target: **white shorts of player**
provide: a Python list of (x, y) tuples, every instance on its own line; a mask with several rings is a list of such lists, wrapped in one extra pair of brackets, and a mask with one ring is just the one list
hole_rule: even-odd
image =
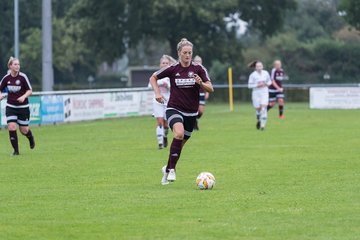
[(260, 108), (261, 105), (268, 105), (269, 99), (269, 94), (267, 89), (263, 89), (259, 90), (253, 90), (252, 93), (252, 98), (253, 106), (256, 108)]
[(165, 114), (166, 108), (167, 106), (165, 104), (161, 104), (156, 101), (154, 101), (153, 104), (153, 111), (154, 117), (158, 118), (162, 118), (166, 119), (166, 115)]

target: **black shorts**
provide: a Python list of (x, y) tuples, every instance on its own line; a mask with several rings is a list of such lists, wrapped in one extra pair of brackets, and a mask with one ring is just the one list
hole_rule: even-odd
[(183, 123), (184, 127), (184, 139), (188, 139), (190, 138), (193, 131), (196, 120), (196, 116), (186, 116), (182, 113), (179, 111), (175, 109), (166, 109), (166, 116), (168, 120), (168, 123), (171, 129), (173, 129), (173, 125), (176, 123), (180, 122)]
[(205, 96), (205, 92), (204, 94), (200, 94), (199, 97), (199, 105), (205, 105), (206, 103)]
[(7, 106), (6, 109), (6, 113), (7, 123), (14, 122), (18, 124), (20, 126), (28, 126), (30, 122), (30, 112), (29, 107), (23, 108), (15, 108)]
[(269, 102), (274, 102), (278, 99), (280, 98), (284, 98), (285, 96), (284, 92), (269, 92)]

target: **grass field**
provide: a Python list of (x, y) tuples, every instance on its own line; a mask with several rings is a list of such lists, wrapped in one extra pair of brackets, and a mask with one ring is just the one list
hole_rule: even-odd
[[(178, 165), (176, 182), (167, 186), (160, 185), (161, 174), (160, 170), (167, 158), (168, 150), (157, 151), (155, 135), (155, 121), (150, 117), (140, 117), (32, 128), (37, 141), (37, 149), (30, 151), (26, 138), (20, 137), (20, 157), (10, 157), (11, 150), (7, 131), (1, 130), (0, 167), (0, 239), (325, 239), (360, 239), (360, 169), (359, 110), (309, 110), (306, 104), (287, 104), (285, 121), (277, 119), (277, 109), (270, 111), (267, 130), (263, 132), (255, 130), (255, 113), (249, 104), (236, 105), (234, 113), (229, 113), (227, 105), (208, 105), (206, 114), (200, 123), (200, 131), (195, 133), (184, 149)], [(202, 171), (211, 171), (217, 179), (217, 186), (211, 191), (196, 190), (195, 177)]]

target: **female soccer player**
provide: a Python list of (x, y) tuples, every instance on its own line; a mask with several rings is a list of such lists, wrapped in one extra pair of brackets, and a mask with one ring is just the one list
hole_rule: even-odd
[(28, 98), (32, 93), (32, 88), (29, 81), (27, 77), (24, 73), (20, 72), (20, 61), (16, 58), (10, 57), (8, 63), (8, 67), (10, 72), (3, 77), (0, 83), (0, 99), (3, 99), (4, 97), (1, 93), (6, 87), (8, 92), (7, 98), (6, 115), (8, 125), (10, 141), (14, 150), (13, 155), (19, 155), (19, 151), (17, 133), (17, 123), (19, 126), (20, 132), (28, 138), (31, 150), (35, 147), (35, 143), (34, 138), (30, 129), (29, 128), (30, 112)]
[(269, 110), (275, 105), (277, 100), (279, 107), (279, 117), (280, 119), (284, 119), (283, 110), (284, 112), (284, 91), (282, 86), (282, 82), (284, 77), (284, 72), (282, 68), (282, 64), (280, 60), (276, 60), (275, 62), (274, 60), (274, 67), (271, 72), (271, 76), (272, 84), (269, 88), (269, 101), (268, 110)]
[(161, 184), (165, 185), (169, 183), (169, 181), (175, 181), (176, 179), (175, 169), (183, 147), (186, 142), (191, 136), (198, 112), (199, 100), (199, 90), (201, 88), (208, 92), (213, 92), (213, 88), (206, 69), (203, 66), (194, 64), (192, 60), (193, 44), (186, 39), (182, 39), (177, 46), (179, 61), (176, 63), (166, 68), (160, 70), (153, 74), (150, 79), (151, 84), (154, 90), (156, 101), (163, 103), (164, 99), (157, 84), (157, 80), (167, 77), (170, 79), (171, 92), (166, 111), (166, 115), (169, 125), (173, 132), (174, 136), (170, 149), (170, 152), (167, 165), (162, 168), (163, 178), (162, 176)]
[[(158, 145), (159, 149), (162, 149), (168, 145), (167, 137), (168, 133), (168, 125), (166, 119), (165, 121), (165, 116), (166, 104), (169, 99), (170, 95), (170, 79), (167, 77), (157, 81), (157, 84), (160, 90), (160, 92), (164, 98), (164, 103), (160, 103), (154, 99), (153, 105), (154, 113), (157, 122), (156, 129), (156, 134), (158, 142)], [(175, 63), (176, 61), (175, 59), (170, 56), (166, 55), (163, 55), (160, 59), (160, 67), (161, 69)], [(149, 84), (151, 88), (151, 84), (149, 83)]]
[(256, 109), (257, 122), (256, 127), (258, 129), (264, 130), (266, 125), (267, 115), (267, 107), (269, 100), (268, 88), (271, 84), (271, 81), (269, 73), (263, 69), (263, 63), (259, 61), (255, 61), (248, 66), (253, 67), (255, 66), (255, 71), (251, 73), (249, 77), (248, 86), (252, 91), (252, 97), (253, 105)]
[[(199, 120), (202, 116), (205, 110), (205, 107), (206, 101), (209, 97), (209, 93), (205, 91), (202, 89), (200, 89), (199, 99), (199, 103), (198, 114), (197, 119), (195, 123), (194, 130), (199, 130), (198, 122)], [(193, 62), (196, 64), (202, 65), (202, 59), (200, 56), (196, 55), (194, 58)]]

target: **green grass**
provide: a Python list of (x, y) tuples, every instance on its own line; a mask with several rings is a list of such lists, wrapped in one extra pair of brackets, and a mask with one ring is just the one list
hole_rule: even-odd
[[(227, 105), (209, 105), (200, 124), (201, 131), (195, 133), (184, 149), (178, 165), (176, 182), (167, 186), (160, 186), (161, 175), (160, 170), (167, 158), (168, 150), (156, 150), (155, 121), (150, 117), (142, 117), (78, 123), (33, 128), (38, 147), (32, 151), (28, 149), (27, 140), (20, 136), (20, 157), (9, 157), (11, 151), (7, 131), (1, 130), (0, 167), (0, 239), (325, 239), (360, 239), (360, 185), (359, 110), (309, 110), (306, 104), (287, 104), (285, 120), (276, 119), (277, 110), (270, 110), (267, 130), (263, 132), (255, 130), (254, 111), (249, 104), (236, 105), (234, 113), (229, 113)], [(195, 177), (202, 171), (210, 171), (215, 175), (218, 185), (211, 191), (196, 190)]]

